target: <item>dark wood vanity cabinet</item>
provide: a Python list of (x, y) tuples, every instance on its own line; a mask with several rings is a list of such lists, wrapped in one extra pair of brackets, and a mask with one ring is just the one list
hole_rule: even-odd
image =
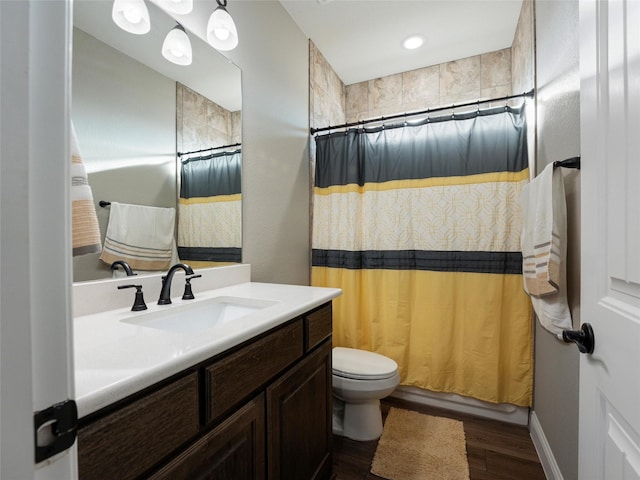
[(159, 387), (151, 387), (129, 401), (124, 401), (104, 415), (96, 414), (78, 430), (79, 479), (151, 479), (280, 480), (328, 480), (331, 476), (332, 405), (331, 364), (331, 302), (197, 366)]
[(268, 479), (328, 479), (331, 474), (332, 421), (331, 344), (328, 339), (316, 350), (268, 387), (266, 391), (267, 412)]
[(265, 476), (265, 423), (264, 394), (260, 394), (235, 412), (210, 432), (205, 435), (149, 478), (156, 480), (197, 479), (233, 480), (248, 479), (263, 480)]

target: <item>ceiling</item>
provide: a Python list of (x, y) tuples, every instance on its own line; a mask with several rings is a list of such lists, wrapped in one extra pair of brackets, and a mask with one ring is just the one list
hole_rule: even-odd
[[(313, 42), (346, 85), (511, 47), (523, 0), (279, 0), (301, 29)], [(417, 33), (425, 38), (424, 46), (412, 51), (406, 50), (400, 45), (406, 37)]]

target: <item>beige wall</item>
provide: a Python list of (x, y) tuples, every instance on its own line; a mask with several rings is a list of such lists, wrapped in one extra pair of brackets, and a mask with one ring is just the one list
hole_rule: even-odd
[[(538, 173), (551, 162), (579, 155), (580, 145), (578, 0), (570, 0), (559, 2), (535, 2), (536, 52), (537, 153)], [(564, 344), (538, 326), (536, 330), (534, 410), (564, 479), (578, 479), (578, 412), (579, 390), (579, 352), (573, 344)], [(580, 171), (563, 169), (567, 199), (568, 239), (567, 282), (569, 302), (575, 329), (580, 325)]]

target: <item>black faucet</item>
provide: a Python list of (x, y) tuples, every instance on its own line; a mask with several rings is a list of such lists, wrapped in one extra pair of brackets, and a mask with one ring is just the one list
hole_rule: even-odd
[(111, 269), (113, 270), (117, 270), (118, 269), (118, 265), (122, 266), (123, 270), (125, 271), (127, 276), (132, 276), (137, 274), (133, 272), (131, 268), (127, 262), (123, 260), (116, 260), (118, 261), (114, 261), (111, 265)]
[(172, 304), (170, 296), (171, 292), (171, 285), (172, 279), (175, 273), (179, 269), (183, 269), (187, 275), (193, 275), (194, 273), (190, 266), (182, 263), (179, 263), (172, 266), (169, 270), (166, 275), (162, 277), (162, 287), (159, 299), (157, 303), (159, 305), (163, 305)]

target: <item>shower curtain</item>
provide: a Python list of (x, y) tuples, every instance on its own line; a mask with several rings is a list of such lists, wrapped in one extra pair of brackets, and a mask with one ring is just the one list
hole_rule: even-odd
[(416, 125), (407, 124), (369, 129), (360, 128), (317, 137), (312, 240), (312, 285), (342, 288), (344, 294), (334, 301), (334, 345), (376, 351), (398, 362), (402, 384), (477, 398), (485, 401), (530, 406), (532, 397), (532, 308), (522, 288), (520, 243), (521, 219), (519, 197), (522, 186), (529, 180), (524, 108), (502, 107), (424, 120)]
[(191, 266), (201, 267), (241, 262), (241, 150), (225, 151), (203, 156), (192, 157), (181, 161), (180, 184), (180, 196), (178, 204), (178, 255), (181, 260), (190, 262)]

